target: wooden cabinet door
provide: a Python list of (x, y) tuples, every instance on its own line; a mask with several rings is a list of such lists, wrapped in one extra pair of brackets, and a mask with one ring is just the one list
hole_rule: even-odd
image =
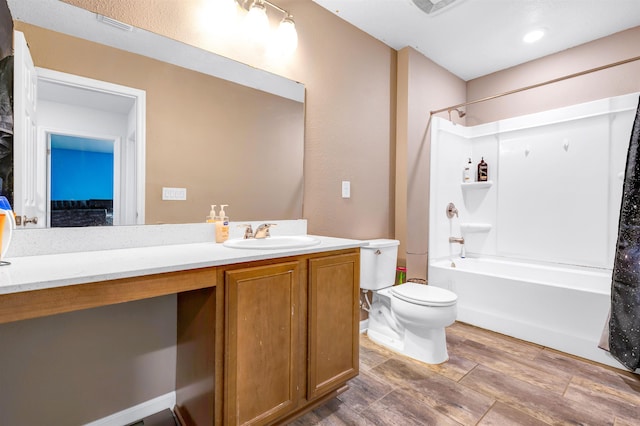
[(309, 261), (308, 350), (308, 360), (307, 399), (311, 400), (335, 388), (359, 374), (359, 270), (360, 266), (359, 253), (316, 258)]
[(299, 350), (300, 305), (300, 262), (290, 262), (278, 264), (225, 271), (226, 301), (226, 335), (225, 386), (226, 390), (224, 424), (233, 425), (259, 425), (266, 424), (296, 408), (298, 402), (297, 377), (299, 366), (296, 355)]

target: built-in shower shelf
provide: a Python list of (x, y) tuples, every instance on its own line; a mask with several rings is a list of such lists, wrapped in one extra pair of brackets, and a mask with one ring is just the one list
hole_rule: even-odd
[(493, 181), (487, 181), (485, 182), (471, 182), (461, 183), (461, 187), (464, 189), (484, 189), (489, 188), (493, 185)]
[(492, 228), (492, 224), (482, 223), (461, 223), (460, 226), (462, 233), (476, 233), (489, 232)]

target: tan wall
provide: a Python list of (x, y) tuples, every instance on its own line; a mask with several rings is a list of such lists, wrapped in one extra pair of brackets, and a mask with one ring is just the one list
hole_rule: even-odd
[(175, 387), (176, 296), (167, 296), (146, 300), (9, 323), (0, 325), (0, 341), (2, 345), (0, 352), (0, 409), (3, 425), (82, 425), (173, 391)]
[[(293, 13), (299, 37), (299, 47), (290, 62), (269, 59), (266, 55), (246, 47), (239, 38), (216, 34), (211, 18), (209, 27), (199, 26), (204, 14), (202, 0), (186, 0), (171, 2), (115, 0), (107, 2), (95, 0), (66, 0), (71, 3), (154, 32), (192, 44), (231, 58), (304, 83), (306, 88), (305, 157), (304, 207), (303, 216), (307, 219), (310, 233), (353, 238), (393, 238), (394, 173), (395, 131), (393, 127), (395, 111), (395, 51), (336, 17), (310, 0), (282, 0), (275, 3)], [(351, 199), (341, 199), (341, 180), (351, 180)]]
[[(467, 85), (467, 100), (474, 100), (535, 84), (634, 57), (640, 56), (640, 26), (518, 66), (469, 81)], [(628, 64), (500, 98), (495, 100), (484, 102), (468, 107), (467, 124), (473, 125), (604, 98), (640, 91), (640, 60)]]
[(397, 161), (396, 172), (396, 235), (401, 241), (398, 258), (406, 261), (407, 271), (407, 278), (426, 278), (429, 228), (429, 204), (430, 136), (428, 127), (430, 111), (465, 101), (465, 82), (411, 48), (404, 48), (398, 54)]
[[(300, 58), (304, 60), (294, 78), (303, 82), (307, 87), (305, 155), (305, 198), (304, 215), (309, 221), (309, 230), (315, 233), (363, 239), (393, 237), (393, 189), (395, 140), (393, 127), (395, 112), (395, 51), (339, 20), (329, 13), (309, 1), (304, 3), (303, 18), (299, 24), (301, 35), (307, 37)], [(340, 184), (342, 180), (351, 180), (351, 199), (341, 199)]]

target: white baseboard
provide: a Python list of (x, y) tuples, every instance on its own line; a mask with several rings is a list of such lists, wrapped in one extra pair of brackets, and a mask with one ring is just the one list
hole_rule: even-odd
[(150, 400), (100, 419), (87, 424), (84, 426), (124, 426), (166, 409), (173, 409), (176, 403), (176, 393), (174, 391)]

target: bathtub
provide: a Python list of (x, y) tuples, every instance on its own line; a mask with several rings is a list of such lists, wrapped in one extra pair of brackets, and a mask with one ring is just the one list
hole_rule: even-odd
[(452, 290), (458, 295), (458, 320), (467, 323), (615, 367), (624, 368), (606, 352), (597, 347), (610, 307), (611, 270), (527, 263), (502, 258), (453, 258), (454, 268), (450, 258), (438, 260), (429, 264), (429, 284)]

